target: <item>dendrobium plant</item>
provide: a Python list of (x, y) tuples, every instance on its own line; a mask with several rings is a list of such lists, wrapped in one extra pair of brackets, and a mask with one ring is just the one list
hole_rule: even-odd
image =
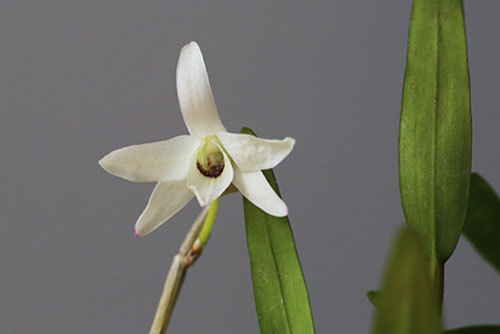
[(177, 91), (182, 116), (190, 134), (177, 136), (168, 140), (125, 147), (114, 151), (102, 158), (99, 163), (107, 172), (133, 182), (158, 182), (149, 199), (147, 206), (135, 224), (135, 235), (145, 235), (153, 231), (170, 218), (182, 208), (195, 196), (201, 206), (209, 205), (222, 194), (232, 184), (250, 201), (268, 214), (276, 216), (286, 216), (288, 212), (287, 206), (269, 185), (261, 170), (272, 168), (281, 162), (292, 150), (296, 140), (288, 137), (282, 140), (273, 140), (257, 138), (250, 135), (227, 132), (219, 117), (211, 89), (201, 50), (196, 42), (191, 42), (181, 49), (177, 69)]

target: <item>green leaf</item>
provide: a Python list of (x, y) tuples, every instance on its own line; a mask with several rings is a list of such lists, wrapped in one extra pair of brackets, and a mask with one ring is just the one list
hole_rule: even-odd
[(459, 328), (451, 330), (449, 330), (443, 333), (450, 334), (500, 334), (500, 326), (496, 325), (486, 325), (484, 326), (474, 326)]
[[(244, 198), (244, 207), (247, 243), (250, 259), (255, 302), (261, 334), (305, 334), (314, 333), (314, 326), (309, 301), (307, 289), (295, 245), (293, 236), (288, 217), (275, 217), (267, 214)], [(271, 170), (265, 170), (264, 175), (275, 191), (280, 195), (274, 175)], [(255, 135), (253, 131), (244, 127), (240, 132)]]
[(381, 291), (378, 295), (374, 328), (373, 334), (441, 334), (440, 313), (437, 299), (431, 284), (426, 263), (426, 256), (422, 249), (420, 241), (407, 228), (399, 233), (394, 244), (383, 282)]
[(431, 261), (443, 264), (451, 255), (455, 248), (461, 233), (466, 212), (471, 160), (471, 133), (470, 90), (465, 29), (462, 4), (462, 0), (414, 0), (410, 26), (406, 70), (404, 83), (399, 142), (399, 169), (402, 204), (408, 225), (419, 232), (422, 236), (426, 252)]
[(471, 176), (471, 183), (469, 199), (469, 205), (464, 226), (464, 234), (480, 254), (500, 272), (500, 199), (493, 189), (479, 174), (473, 173)]
[(374, 307), (377, 307), (379, 302), (380, 296), (380, 291), (370, 290), (371, 291), (367, 291), (366, 296), (367, 294), (367, 297)]

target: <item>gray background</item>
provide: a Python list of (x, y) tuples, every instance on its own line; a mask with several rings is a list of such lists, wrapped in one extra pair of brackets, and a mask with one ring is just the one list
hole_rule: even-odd
[[(187, 41), (196, 40), (202, 47), (221, 116), (228, 129), (237, 132), (242, 125), (250, 126), (262, 137), (279, 138), (289, 135), (298, 139), (293, 153), (276, 170), (290, 215), (310, 294), (318, 333), (368, 333), (373, 312), (364, 292), (377, 287), (393, 233), (403, 220), (397, 182), (397, 135), (410, 1), (373, 0), (299, 1), (232, 1), (0, 0), (0, 126), (1, 178), (0, 209), (2, 221), (0, 237), (0, 333), (145, 333), (149, 328), (167, 268), (182, 238), (199, 209), (195, 201), (150, 236), (135, 239), (132, 226), (146, 203), (153, 184), (132, 184), (102, 172), (96, 160), (113, 149), (132, 144), (165, 139), (186, 132), (176, 99), (175, 70), (179, 50)], [(170, 333), (257, 333), (240, 196), (224, 197), (212, 239), (203, 255), (189, 273), (172, 320)], [(474, 118), (474, 170), (480, 172), (500, 190), (499, 130), (500, 26), (500, 2), (493, 0), (466, 1)], [(461, 240), (447, 267), (446, 292), (446, 321), (449, 326), (500, 322), (500, 277), (476, 255), (466, 240)]]

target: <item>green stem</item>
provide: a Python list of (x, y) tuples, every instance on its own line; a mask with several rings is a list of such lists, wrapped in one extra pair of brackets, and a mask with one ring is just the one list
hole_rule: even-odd
[(216, 217), (218, 212), (219, 204), (219, 198), (215, 199), (210, 206), (210, 207), (204, 223), (200, 232), (193, 246), (192, 252), (197, 252), (204, 248), (208, 241), (210, 237)]
[(433, 290), (434, 290), (437, 298), (438, 304), (439, 309), (442, 310), (443, 305), (444, 291), (444, 265), (436, 261), (432, 261), (430, 265), (430, 273)]

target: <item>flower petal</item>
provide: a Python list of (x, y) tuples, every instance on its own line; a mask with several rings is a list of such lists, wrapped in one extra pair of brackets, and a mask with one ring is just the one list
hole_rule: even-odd
[(222, 131), (226, 131), (220, 120), (211, 89), (201, 50), (196, 42), (191, 42), (186, 45), (181, 50), (177, 67), (177, 90), (180, 107), (184, 121), (190, 133), (202, 137)]
[(147, 235), (169, 219), (189, 202), (194, 195), (185, 185), (185, 180), (177, 180), (173, 181), (158, 182), (150, 197), (147, 205), (145, 209), (138, 219), (135, 225), (135, 234), (142, 236)]
[(237, 134), (225, 132), (220, 132), (217, 136), (225, 149), (242, 172), (253, 172), (265, 169), (269, 169), (274, 167), (278, 164), (290, 153), (294, 146), (295, 142), (293, 138), (287, 137), (282, 140), (278, 140), (264, 139), (245, 134)]
[(282, 199), (277, 195), (268, 182), (261, 171), (246, 173), (242, 172), (235, 168), (234, 171), (234, 176), (233, 183), (240, 192), (244, 196), (255, 205), (267, 213), (271, 215), (280, 217), (288, 215), (288, 208)]
[(187, 169), (193, 152), (202, 140), (196, 136), (182, 135), (173, 138), (169, 140), (125, 147), (114, 151), (102, 158), (99, 163), (107, 172), (130, 181), (139, 182), (144, 182), (174, 180), (184, 179), (186, 175)]
[(223, 194), (230, 184), (233, 178), (233, 170), (230, 159), (214, 140), (215, 145), (219, 146), (224, 156), (224, 168), (219, 176), (213, 178), (211, 177), (204, 176), (198, 169), (196, 161), (196, 154), (194, 154), (190, 164), (186, 179), (188, 188), (194, 192), (201, 206), (207, 206), (214, 200)]

